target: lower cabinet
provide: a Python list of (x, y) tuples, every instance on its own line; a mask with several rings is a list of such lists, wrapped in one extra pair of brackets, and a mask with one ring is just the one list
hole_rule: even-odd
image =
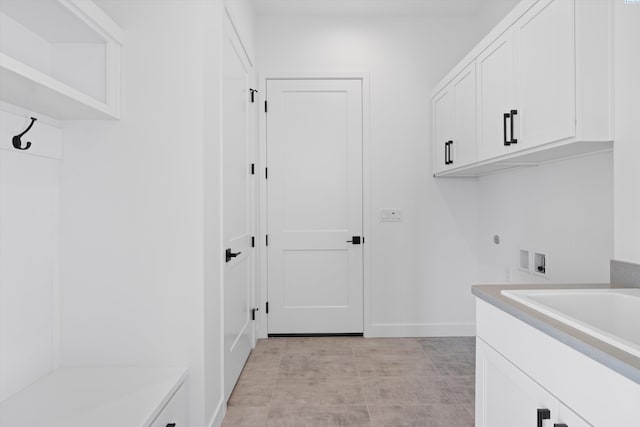
[(546, 427), (550, 426), (559, 427), (586, 427), (590, 425), (562, 404), (551, 394), (488, 345), (483, 340), (477, 339), (477, 372), (476, 427), (500, 427), (529, 426)]
[(187, 427), (186, 404), (186, 394), (184, 384), (179, 387), (179, 388), (166, 405), (153, 423), (151, 427)]

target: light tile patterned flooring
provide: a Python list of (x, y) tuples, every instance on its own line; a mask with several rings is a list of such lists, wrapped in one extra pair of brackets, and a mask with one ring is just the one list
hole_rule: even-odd
[(351, 427), (473, 427), (475, 372), (475, 338), (404, 338), (366, 339), (358, 337), (316, 337), (310, 338), (272, 338), (260, 340), (250, 356), (230, 399), (223, 427), (259, 426), (286, 427), (344, 426)]

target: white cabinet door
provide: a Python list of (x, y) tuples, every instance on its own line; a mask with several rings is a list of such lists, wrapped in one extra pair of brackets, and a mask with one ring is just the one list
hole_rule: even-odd
[(476, 427), (514, 427), (537, 426), (538, 410), (546, 410), (550, 411), (550, 417), (545, 426), (551, 426), (550, 421), (556, 418), (558, 407), (558, 401), (550, 394), (506, 359), (490, 347), (482, 340), (478, 338), (477, 342), (476, 399)]
[(480, 160), (498, 156), (510, 152), (511, 147), (516, 147), (516, 145), (511, 145), (510, 118), (504, 115), (509, 115), (512, 110), (516, 109), (515, 84), (515, 68), (514, 49), (511, 31), (507, 31), (487, 48), (477, 59), (478, 81), (480, 141)]
[(563, 424), (569, 427), (593, 427), (593, 425), (588, 423), (574, 412), (570, 409), (562, 404), (559, 404), (558, 412), (557, 417), (557, 421), (555, 421), (554, 427), (558, 424), (558, 427), (562, 426)]
[(477, 144), (476, 109), (476, 83), (475, 62), (472, 62), (469, 66), (462, 71), (451, 84), (451, 88), (453, 101), (453, 141), (451, 149), (450, 166), (453, 167), (460, 166), (474, 162), (477, 158)]
[(574, 0), (544, 0), (539, 2), (520, 19), (514, 26), (515, 51), (517, 56), (518, 110), (516, 117), (516, 130), (514, 137), (518, 139), (517, 149), (521, 149), (571, 138), (576, 136), (576, 72)]
[(434, 174), (448, 169), (450, 165), (449, 157), (452, 143), (453, 125), (453, 96), (450, 84), (434, 97), (432, 102), (433, 116), (433, 142)]

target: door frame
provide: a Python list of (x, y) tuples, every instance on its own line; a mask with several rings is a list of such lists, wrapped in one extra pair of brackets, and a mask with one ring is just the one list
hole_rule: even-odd
[(257, 284), (259, 308), (258, 315), (258, 338), (268, 338), (268, 317), (265, 309), (268, 291), (268, 277), (267, 248), (265, 242), (267, 230), (267, 182), (265, 175), (267, 149), (266, 140), (267, 136), (266, 115), (264, 108), (264, 104), (268, 80), (360, 80), (362, 85), (362, 136), (363, 140), (362, 161), (363, 184), (362, 193), (363, 199), (362, 214), (363, 234), (367, 239), (363, 247), (363, 333), (366, 338), (371, 328), (370, 305), (371, 298), (370, 287), (370, 257), (371, 251), (368, 247), (372, 244), (371, 231), (371, 154), (370, 131), (370, 73), (364, 72), (352, 72), (348, 73), (332, 72), (267, 72), (258, 74), (259, 90), (258, 95), (260, 112), (259, 117), (259, 146), (257, 174), (260, 178), (258, 188), (258, 232), (257, 237), (258, 245), (258, 267)]

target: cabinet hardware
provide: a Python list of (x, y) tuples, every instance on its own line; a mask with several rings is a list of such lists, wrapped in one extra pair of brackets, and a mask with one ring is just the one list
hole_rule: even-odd
[(228, 262), (232, 259), (240, 255), (241, 253), (242, 252), (233, 253), (231, 249), (232, 248), (227, 248), (225, 252), (225, 258), (226, 262)]
[(165, 426), (167, 427), (176, 427), (176, 423), (170, 423)]
[(359, 236), (352, 236), (352, 239), (345, 242), (350, 243), (351, 243), (354, 245), (360, 245), (361, 243), (361, 237)]
[(516, 114), (517, 116), (517, 110), (511, 110), (510, 113), (510, 127), (511, 139), (510, 144), (517, 144), (518, 140), (514, 137), (514, 118)]
[(451, 146), (453, 143), (453, 141), (447, 141), (444, 146), (445, 152), (445, 165), (448, 165), (453, 164), (453, 160), (451, 158)]
[(249, 89), (250, 93), (250, 97), (251, 103), (254, 103), (255, 101), (255, 93), (256, 93), (259, 91), (255, 89)]
[(550, 419), (551, 415), (551, 414), (549, 409), (537, 409), (537, 427), (543, 427), (543, 421), (546, 420)]
[(563, 423), (556, 423), (555, 422), (554, 427), (568, 427), (568, 425)]
[(510, 141), (507, 138), (507, 121), (510, 117), (510, 114), (508, 113), (504, 113), (503, 120), (503, 132), (504, 146), (508, 146), (510, 145)]
[(254, 321), (255, 321), (256, 317), (256, 311), (259, 311), (259, 308), (252, 308), (251, 311), (251, 320)]
[(444, 145), (444, 164), (447, 165), (449, 164), (448, 159), (448, 142), (445, 142)]

